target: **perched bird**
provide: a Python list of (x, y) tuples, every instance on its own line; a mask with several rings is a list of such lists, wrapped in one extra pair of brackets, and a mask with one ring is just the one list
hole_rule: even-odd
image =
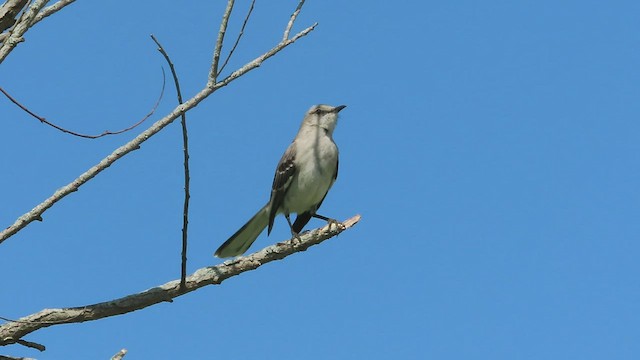
[[(337, 177), (338, 171), (338, 149), (332, 137), (338, 118), (338, 113), (347, 106), (314, 105), (306, 112), (298, 133), (282, 157), (276, 169), (269, 202), (263, 207), (242, 227), (217, 249), (215, 256), (221, 258), (237, 256), (245, 253), (260, 234), (267, 227), (270, 235), (276, 214), (284, 214), (293, 236), (297, 236), (313, 216), (329, 222), (336, 222), (332, 219), (316, 213)], [(290, 213), (297, 213), (295, 223), (291, 224)]]

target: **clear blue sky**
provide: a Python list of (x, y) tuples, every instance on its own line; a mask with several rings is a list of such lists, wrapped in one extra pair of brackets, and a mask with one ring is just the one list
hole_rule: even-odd
[[(640, 49), (639, 1), (542, 1), (354, 2), (317, 0), (306, 3), (295, 30), (319, 21), (317, 30), (189, 112), (192, 190), (189, 271), (218, 263), (212, 252), (268, 199), (275, 164), (296, 132), (303, 113), (314, 103), (347, 104), (334, 137), (341, 150), (340, 175), (321, 212), (341, 220), (362, 213), (362, 220), (355, 228), (315, 248), (169, 302), (120, 317), (41, 330), (24, 337), (49, 347), (44, 353), (18, 346), (0, 348), (0, 354), (51, 359), (104, 359), (127, 347), (127, 359), (225, 358), (318, 359), (635, 359), (640, 358), (640, 242)], [(44, 214), (43, 223), (35, 223), (0, 245), (0, 271), (3, 275), (0, 316), (18, 318), (46, 308), (76, 306), (110, 300), (179, 278), (183, 174), (180, 125), (175, 123)], [(180, 75), (184, 97), (191, 97), (205, 84), (224, 1), (79, 2), (38, 24), (0, 67), (0, 84), (36, 112), (61, 125), (87, 134), (120, 129), (142, 118), (160, 92), (162, 59), (148, 35), (154, 33), (170, 53)], [(95, 140), (75, 139), (44, 126), (0, 98), (2, 166), (2, 228), (133, 137), (132, 133)], [(259, 2), (227, 73), (271, 48), (279, 39), (296, 1)], [(261, 235), (251, 252), (288, 237), (286, 221), (280, 217), (271, 236)], [(249, 3), (238, 1), (227, 39), (233, 40)], [(175, 106), (174, 91), (170, 82), (153, 122)]]

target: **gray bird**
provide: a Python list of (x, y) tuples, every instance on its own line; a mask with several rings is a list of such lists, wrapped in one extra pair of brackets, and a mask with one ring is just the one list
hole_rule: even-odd
[[(282, 157), (276, 169), (269, 202), (262, 208), (243, 226), (216, 250), (215, 256), (221, 258), (233, 257), (245, 253), (260, 234), (267, 226), (270, 235), (276, 214), (284, 214), (293, 236), (297, 236), (313, 216), (332, 223), (336, 221), (316, 213), (337, 177), (338, 171), (338, 149), (332, 137), (338, 118), (338, 113), (347, 106), (315, 105), (309, 109), (305, 115), (297, 135)], [(297, 213), (295, 222), (291, 224), (290, 213)]]

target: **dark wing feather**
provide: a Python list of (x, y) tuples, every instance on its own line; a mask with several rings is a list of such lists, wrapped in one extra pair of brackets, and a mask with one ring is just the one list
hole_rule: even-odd
[(271, 194), (269, 212), (268, 235), (271, 232), (275, 218), (282, 203), (287, 190), (289, 187), (296, 170), (294, 161), (296, 152), (295, 147), (295, 143), (292, 143), (286, 150), (278, 164), (274, 177)]

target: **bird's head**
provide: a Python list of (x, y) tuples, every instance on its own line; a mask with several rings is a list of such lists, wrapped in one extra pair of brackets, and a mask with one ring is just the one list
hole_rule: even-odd
[(304, 121), (307, 125), (316, 126), (326, 130), (327, 134), (330, 135), (332, 134), (337, 124), (338, 116), (339, 112), (346, 107), (345, 105), (335, 106), (322, 104), (318, 105), (315, 105), (310, 108), (305, 115), (305, 119)]

